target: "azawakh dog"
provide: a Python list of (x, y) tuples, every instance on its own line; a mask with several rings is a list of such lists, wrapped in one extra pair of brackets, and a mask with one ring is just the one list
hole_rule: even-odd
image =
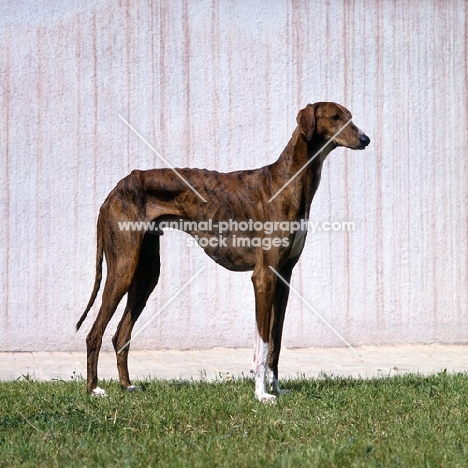
[[(289, 292), (289, 283), (293, 269), (302, 252), (307, 232), (285, 230), (279, 221), (296, 222), (307, 219), (313, 197), (319, 185), (323, 161), (336, 146), (362, 150), (370, 143), (370, 139), (352, 123), (350, 112), (341, 105), (330, 102), (319, 102), (307, 106), (298, 113), (297, 126), (289, 142), (277, 161), (259, 169), (222, 173), (201, 169), (158, 169), (143, 171), (135, 170), (116, 185), (101, 207), (97, 225), (97, 252), (95, 285), (87, 307), (76, 326), (78, 330), (96, 298), (102, 277), (102, 261), (105, 254), (107, 266), (107, 274), (100, 311), (87, 337), (87, 391), (95, 395), (105, 395), (105, 391), (98, 387), (97, 366), (103, 333), (123, 296), (128, 293), (126, 308), (112, 340), (116, 354), (121, 388), (132, 390), (128, 369), (128, 353), (132, 330), (159, 278), (160, 273), (159, 236), (152, 232), (120, 230), (119, 221), (155, 221), (179, 219), (191, 222), (192, 228), (186, 231), (196, 238), (208, 240), (202, 244), (207, 255), (217, 263), (232, 271), (253, 271), (252, 279), (255, 296), (256, 334), (254, 353), (255, 397), (261, 402), (275, 402), (276, 396), (267, 392), (267, 380), (275, 393), (279, 394), (278, 367), (284, 318)], [(235, 243), (235, 232), (228, 232), (224, 242), (207, 242), (219, 238), (220, 230), (214, 228), (210, 231), (200, 230), (194, 222), (212, 220), (214, 227), (229, 220), (271, 222), (277, 228), (268, 234), (254, 230), (242, 232), (250, 241), (261, 236), (261, 240), (241, 247)], [(266, 239), (271, 248), (264, 248)]]

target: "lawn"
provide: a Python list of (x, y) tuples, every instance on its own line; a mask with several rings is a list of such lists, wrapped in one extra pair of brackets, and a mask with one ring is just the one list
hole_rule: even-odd
[(283, 384), (293, 392), (279, 398), (276, 405), (261, 404), (253, 399), (253, 381), (249, 379), (229, 380), (221, 376), (218, 381), (167, 381), (149, 380), (140, 382), (142, 392), (129, 393), (121, 391), (117, 383), (106, 381), (101, 384), (109, 393), (108, 398), (96, 398), (86, 395), (84, 382), (79, 379), (74, 381), (39, 382), (25, 378), (17, 381), (0, 383), (0, 467), (65, 467), (69, 466), (90, 467), (208, 467), (223, 466), (246, 467), (264, 466), (273, 467), (351, 467), (355, 466), (410, 467), (468, 466), (468, 375), (440, 373), (429, 378), (413, 375), (369, 380), (345, 378), (294, 379)]

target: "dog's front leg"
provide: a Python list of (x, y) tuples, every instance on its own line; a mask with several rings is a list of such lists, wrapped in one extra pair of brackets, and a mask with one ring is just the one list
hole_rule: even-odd
[(275, 396), (267, 392), (266, 384), (267, 378), (267, 364), (269, 347), (270, 329), (270, 324), (272, 320), (273, 306), (275, 294), (276, 277), (272, 271), (267, 267), (255, 268), (252, 280), (254, 286), (256, 309), (256, 325), (257, 331), (255, 339), (254, 356), (254, 363), (253, 368), (255, 379), (255, 396), (257, 400), (264, 402), (269, 402), (273, 403), (277, 400)]
[(278, 364), (280, 355), (283, 327), (289, 293), (289, 288), (288, 283), (290, 283), (293, 268), (296, 262), (294, 260), (282, 268), (279, 272), (280, 280), (278, 280), (275, 290), (274, 309), (271, 325), (268, 358), (268, 378), (270, 386), (273, 392), (279, 395), (289, 393), (289, 391), (280, 389), (278, 374)]
[(268, 343), (264, 343), (262, 338), (258, 331), (258, 325), (255, 338), (253, 371), (255, 379), (255, 396), (257, 400), (264, 402), (270, 402), (274, 403), (276, 399), (275, 395), (269, 394), (266, 385), (268, 376), (267, 367)]

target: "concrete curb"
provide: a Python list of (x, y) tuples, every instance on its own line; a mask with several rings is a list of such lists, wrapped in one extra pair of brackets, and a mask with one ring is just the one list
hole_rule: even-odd
[[(369, 346), (356, 348), (357, 355), (350, 348), (325, 348), (283, 349), (280, 360), (280, 378), (316, 377), (324, 373), (333, 376), (347, 376), (368, 378), (406, 373), (432, 374), (445, 369), (449, 372), (468, 372), (468, 345), (404, 345), (400, 346)], [(204, 378), (211, 380), (223, 378), (227, 375), (234, 376), (250, 376), (250, 367), (252, 360), (252, 349), (215, 348), (208, 350), (196, 350), (180, 351), (176, 350), (130, 351), (129, 366), (131, 378), (135, 380), (147, 378), (174, 379), (197, 379)], [(86, 352), (0, 352), (0, 380), (6, 381), (21, 378), (25, 376), (38, 380), (48, 380), (57, 379), (70, 380), (78, 376), (86, 377)], [(118, 379), (114, 352), (101, 352), (99, 364), (99, 379)]]

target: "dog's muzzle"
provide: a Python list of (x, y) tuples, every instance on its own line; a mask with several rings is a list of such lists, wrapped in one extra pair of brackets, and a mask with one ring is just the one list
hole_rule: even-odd
[(361, 146), (362, 150), (363, 149), (368, 146), (370, 142), (370, 138), (362, 132), (361, 133), (359, 136), (359, 142)]

